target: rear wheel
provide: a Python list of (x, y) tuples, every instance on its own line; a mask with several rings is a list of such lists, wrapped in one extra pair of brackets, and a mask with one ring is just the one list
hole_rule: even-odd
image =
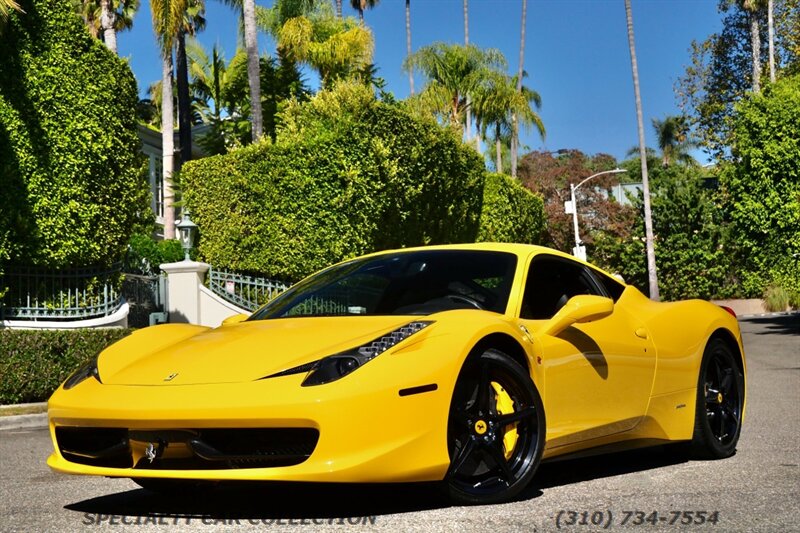
[(509, 356), (497, 350), (491, 349), (467, 360), (459, 375), (452, 398), (448, 428), (448, 442), (451, 464), (445, 479), (447, 490), (452, 501), (464, 504), (486, 504), (506, 501), (514, 497), (529, 484), (539, 464), (544, 446), (545, 416), (541, 399), (527, 371)]
[(734, 452), (740, 435), (744, 394), (744, 378), (731, 350), (725, 342), (720, 339), (711, 339), (706, 348), (701, 365), (698, 384), (694, 435), (691, 443), (693, 455), (704, 458), (723, 458), (731, 456)]

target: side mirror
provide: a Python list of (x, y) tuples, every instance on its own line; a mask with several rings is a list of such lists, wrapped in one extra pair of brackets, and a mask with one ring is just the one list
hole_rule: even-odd
[(222, 321), (221, 325), (225, 326), (237, 324), (249, 318), (249, 315), (240, 313), (241, 314), (236, 314), (231, 316), (227, 318)]
[(543, 333), (549, 335), (553, 336), (557, 335), (573, 324), (589, 322), (609, 316), (613, 311), (614, 303), (612, 299), (604, 297), (591, 295), (579, 295), (571, 298), (544, 326)]

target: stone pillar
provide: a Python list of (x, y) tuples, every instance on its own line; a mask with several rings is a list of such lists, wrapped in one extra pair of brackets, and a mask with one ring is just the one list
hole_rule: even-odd
[(181, 261), (173, 263), (161, 264), (160, 268), (167, 274), (167, 301), (166, 306), (169, 314), (168, 323), (183, 323), (200, 324), (200, 288), (203, 284), (205, 275), (210, 268), (209, 264), (192, 261)]

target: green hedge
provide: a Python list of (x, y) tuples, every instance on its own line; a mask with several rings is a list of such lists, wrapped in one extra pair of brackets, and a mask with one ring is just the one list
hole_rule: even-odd
[(12, 12), (0, 42), (0, 261), (56, 267), (74, 265), (107, 264), (120, 259), (133, 226), (148, 210), (148, 188), (140, 154), (140, 143), (136, 133), (135, 110), (138, 99), (136, 82), (126, 60), (117, 57), (89, 35), (69, 0), (27, 0), (21, 3), (25, 13)]
[(542, 233), (545, 228), (543, 199), (508, 176), (500, 174), (487, 174), (483, 196), (483, 203), (477, 240), (487, 242), (511, 242), (533, 244), (540, 244)]
[(416, 245), (475, 241), (478, 233), (485, 175), (479, 154), (436, 124), (419, 121), (398, 107), (378, 101), (355, 86), (345, 86), (337, 92), (322, 92), (306, 104), (292, 106), (282, 115), (283, 129), (275, 144), (262, 143), (225, 155), (193, 161), (184, 166), (181, 177), (185, 202), (200, 228), (199, 250), (202, 257), (216, 267), (262, 272), (273, 277), (296, 280), (336, 261), (376, 250)]
[(129, 334), (132, 329), (39, 330), (18, 330), (0, 329), (0, 404), (8, 404), (45, 401), (71, 373), (83, 363), (94, 357), (107, 346)]

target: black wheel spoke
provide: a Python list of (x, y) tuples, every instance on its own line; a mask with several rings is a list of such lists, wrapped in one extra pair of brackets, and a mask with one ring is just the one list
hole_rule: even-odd
[(731, 406), (724, 405), (722, 409), (725, 413), (727, 417), (731, 418), (735, 424), (737, 428), (739, 424), (739, 420), (737, 415), (734, 411), (734, 410), (729, 407)]
[(466, 443), (461, 447), (456, 456), (451, 462), (450, 473), (452, 475), (456, 473), (461, 469), (468, 458), (472, 453), (476, 447), (475, 440), (469, 437), (467, 437)]
[(454, 409), (452, 412), (452, 416), (453, 420), (456, 424), (462, 428), (470, 428), (470, 416), (466, 411), (458, 409)]
[(496, 465), (500, 472), (502, 478), (509, 486), (513, 481), (513, 474), (506, 459), (503, 451), (499, 446), (503, 445), (501, 440), (496, 443), (486, 444), (483, 447)]
[(501, 427), (521, 421), (525, 419), (535, 417), (536, 415), (534, 407), (526, 407), (526, 408), (507, 414), (499, 416), (496, 421), (499, 427)]
[(476, 400), (478, 411), (482, 413), (485, 417), (490, 411), (490, 387), (491, 389), (489, 374), (489, 364), (484, 361), (481, 365), (478, 380), (477, 396)]
[(721, 381), (720, 386), (721, 392), (726, 396), (731, 395), (731, 388), (733, 381), (733, 374), (730, 368), (724, 374)]

